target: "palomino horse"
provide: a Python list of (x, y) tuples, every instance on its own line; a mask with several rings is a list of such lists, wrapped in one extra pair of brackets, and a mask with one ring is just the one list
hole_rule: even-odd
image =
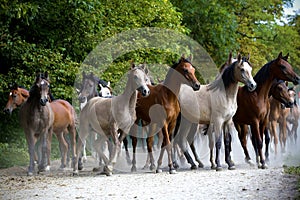
[[(219, 157), (221, 144), (222, 129), (226, 135), (229, 132), (225, 130), (231, 127), (232, 117), (235, 113), (237, 108), (237, 103), (236, 98), (239, 86), (239, 82), (244, 83), (249, 91), (253, 91), (256, 87), (256, 84), (251, 74), (252, 68), (249, 62), (249, 58), (242, 57), (239, 53), (237, 59), (232, 61), (230, 52), (228, 62), (229, 66), (225, 66), (215, 81), (207, 85), (201, 87), (199, 91), (195, 91), (193, 95), (190, 95), (191, 93), (187, 87), (182, 85), (180, 91), (179, 96), (180, 102), (183, 108), (181, 112), (181, 120), (177, 135), (175, 136), (175, 140), (184, 152), (185, 157), (191, 165), (192, 169), (197, 168), (187, 150), (187, 144), (192, 142), (194, 140), (198, 124), (209, 124), (207, 132), (209, 137), (210, 159), (213, 168), (215, 168), (215, 164), (213, 158), (213, 153), (214, 145), (216, 148), (216, 156), (215, 160), (216, 164), (216, 170), (222, 170)], [(230, 169), (236, 168), (230, 158), (230, 149), (227, 149), (227, 144), (224, 152), (228, 154), (226, 161)], [(198, 156), (195, 156), (201, 168), (203, 166)], [(198, 109), (196, 113), (189, 112), (192, 109)], [(230, 137), (225, 135), (225, 138)], [(193, 148), (192, 149), (195, 155), (195, 152)], [(191, 102), (197, 102), (192, 104)]]
[[(283, 81), (274, 81), (278, 83), (274, 86), (276, 87), (271, 87), (270, 94), (272, 95), (269, 100), (270, 102), (269, 124), (269, 126), (271, 138), (274, 142), (275, 150), (275, 156), (277, 153), (278, 136), (277, 131), (277, 123), (279, 123), (280, 129), (280, 134), (286, 133), (286, 126), (284, 128), (284, 124), (286, 125), (286, 118), (290, 110), (290, 108), (292, 108), (294, 104), (294, 96), (289, 94), (288, 88), (285, 82)], [(279, 97), (281, 99), (276, 98), (276, 93), (280, 94)], [(268, 146), (266, 142), (266, 147)], [(266, 161), (267, 159), (267, 154), (266, 156)], [(275, 89), (278, 88), (277, 90)]]
[[(171, 67), (168, 71), (164, 82), (155, 86), (149, 86), (150, 91), (150, 95), (146, 98), (138, 98), (136, 107), (137, 119), (142, 119), (145, 123), (149, 124), (149, 134), (147, 140), (147, 148), (150, 159), (150, 168), (152, 171), (155, 167), (154, 163), (154, 159), (152, 149), (154, 139), (154, 135), (162, 129), (163, 137), (163, 142), (161, 146), (161, 150), (160, 155), (158, 161), (157, 172), (161, 172), (160, 166), (161, 167), (163, 155), (165, 148), (167, 149), (168, 159), (169, 173), (175, 173), (176, 171), (173, 167), (172, 163), (170, 138), (176, 123), (176, 120), (180, 111), (179, 103), (177, 98), (181, 84), (186, 84), (190, 86), (195, 90), (199, 90), (200, 86), (199, 82), (195, 76), (195, 69), (192, 64), (190, 60), (185, 58), (182, 56), (180, 60)], [(135, 168), (135, 153), (133, 155), (134, 157), (132, 163)]]
[[(291, 126), (291, 130), (288, 125), (287, 127), (288, 133), (288, 137), (292, 140), (290, 141), (294, 140), (294, 144), (296, 144), (297, 140), (297, 133), (300, 114), (298, 106), (295, 99), (294, 104), (294, 107), (290, 109), (289, 115), (287, 117), (287, 121)], [(290, 88), (289, 91), (290, 94), (294, 96), (294, 98), (296, 98), (296, 93), (294, 89), (292, 88)]]
[(145, 97), (149, 95), (150, 91), (146, 83), (149, 78), (147, 76), (143, 68), (135, 67), (132, 63), (131, 69), (128, 74), (128, 80), (124, 92), (120, 95), (110, 98), (95, 97), (89, 100), (86, 105), (82, 110), (80, 116), (80, 127), (78, 144), (76, 164), (74, 166), (74, 175), (78, 174), (78, 163), (83, 141), (88, 137), (90, 127), (100, 135), (100, 144), (103, 145), (108, 139), (109, 136), (114, 143), (110, 153), (110, 159), (107, 158), (103, 151), (98, 152), (105, 163), (104, 172), (107, 176), (112, 174), (113, 166), (116, 161), (118, 153), (120, 149), (120, 142), (118, 136), (118, 130), (124, 131), (124, 135), (128, 134), (131, 127), (134, 123), (136, 119), (136, 114), (135, 109), (137, 98), (137, 90), (140, 91), (142, 96)]
[(52, 132), (54, 119), (54, 115), (50, 105), (48, 102), (48, 94), (49, 86), (48, 73), (37, 75), (34, 84), (30, 90), (30, 95), (27, 101), (21, 106), (20, 113), (20, 119), (21, 125), (24, 130), (28, 146), (30, 158), (29, 166), (28, 171), (28, 175), (33, 175), (34, 170), (35, 144), (36, 139), (37, 135), (41, 140), (42, 150), (42, 157), (38, 167), (39, 172), (41, 171), (48, 170), (48, 165), (46, 168), (46, 159), (50, 154), (51, 146), (48, 141), (51, 141)]
[[(111, 98), (112, 96), (112, 90), (110, 87), (110, 82), (107, 82), (101, 79), (96, 76), (91, 72), (90, 74), (85, 74), (87, 73), (83, 72), (82, 75), (83, 78), (80, 90), (78, 90), (79, 96), (78, 94), (78, 99), (80, 103), (80, 109), (82, 109), (90, 99), (97, 96), (107, 98)], [(86, 152), (86, 140), (83, 144), (83, 159), (84, 163), (87, 159)], [(95, 143), (97, 134), (93, 132), (93, 134), (91, 138), (92, 139), (91, 143)], [(101, 162), (101, 160), (99, 160), (99, 165)]]
[(263, 145), (262, 140), (264, 132), (268, 122), (268, 116), (270, 108), (269, 101), (269, 92), (274, 79), (279, 79), (292, 82), (295, 84), (299, 84), (300, 80), (299, 76), (294, 72), (290, 64), (287, 62), (288, 56), (287, 54), (284, 58), (280, 52), (278, 57), (265, 65), (258, 71), (254, 78), (257, 84), (256, 91), (250, 92), (244, 87), (240, 87), (237, 97), (238, 108), (236, 113), (233, 118), (233, 121), (238, 132), (239, 138), (246, 157), (246, 162), (252, 163), (252, 162), (247, 149), (247, 142), (246, 138), (248, 130), (248, 125), (250, 125), (252, 136), (252, 143), (257, 151), (259, 156), (255, 159), (259, 162), (260, 161), (259, 167), (263, 169), (267, 168), (264, 157), (262, 151), (262, 147)]
[[(72, 150), (73, 158), (76, 151), (76, 135), (75, 126), (76, 114), (74, 109), (71, 104), (64, 100), (59, 99), (50, 102), (50, 106), (54, 114), (53, 132), (55, 133), (57, 138), (59, 142), (59, 146), (61, 154), (61, 164), (60, 168), (65, 168), (68, 164), (67, 160), (69, 157), (68, 153), (69, 145), (64, 138), (64, 134), (69, 133), (72, 146)], [(4, 110), (6, 112), (9, 114), (16, 108), (20, 106), (25, 102), (26, 102), (29, 96), (29, 92), (26, 89), (18, 87), (19, 86), (15, 84), (11, 89), (6, 106)], [(48, 155), (48, 165), (50, 165), (50, 155)]]

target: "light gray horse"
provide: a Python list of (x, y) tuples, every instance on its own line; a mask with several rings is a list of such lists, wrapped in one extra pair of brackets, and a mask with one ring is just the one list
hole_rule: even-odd
[(50, 105), (48, 102), (48, 97), (49, 83), (48, 74), (47, 72), (44, 74), (38, 74), (34, 84), (30, 90), (30, 95), (27, 101), (21, 106), (20, 113), (20, 121), (21, 125), (24, 130), (27, 142), (30, 159), (28, 171), (28, 175), (33, 175), (34, 171), (35, 144), (38, 136), (41, 142), (42, 148), (42, 157), (39, 161), (39, 165), (38, 168), (39, 172), (49, 170), (50, 166), (46, 166), (47, 161), (45, 160), (50, 160), (51, 141), (54, 118), (54, 115)]
[[(182, 84), (179, 94), (179, 100), (181, 104), (181, 121), (177, 136), (175, 136), (175, 142), (179, 144), (192, 168), (197, 168), (187, 150), (187, 142), (192, 143), (196, 133), (198, 123), (199, 124), (205, 124), (209, 125), (207, 132), (209, 137), (210, 159), (213, 168), (215, 168), (215, 164), (213, 158), (213, 154), (214, 144), (216, 147), (216, 157), (215, 161), (217, 165), (216, 167), (217, 171), (222, 169), (220, 164), (219, 157), (221, 145), (222, 129), (226, 135), (228, 132), (228, 129), (232, 127), (232, 118), (237, 109), (237, 102), (238, 82), (245, 83), (250, 91), (256, 89), (256, 84), (251, 74), (252, 68), (249, 62), (249, 58), (242, 57), (239, 53), (237, 60), (231, 61), (231, 53), (228, 62), (231, 66), (226, 66), (213, 83), (202, 86), (199, 91), (194, 92), (188, 87)], [(231, 159), (229, 154), (231, 149), (226, 149), (227, 156), (228, 160), (226, 161), (230, 169), (235, 169), (234, 164)], [(195, 156), (200, 165), (202, 164), (198, 156), (196, 154)], [(195, 155), (196, 152), (192, 149)], [(230, 136), (227, 135), (225, 139)]]
[(112, 175), (113, 166), (116, 162), (117, 156), (120, 149), (120, 142), (123, 140), (118, 138), (118, 130), (125, 132), (124, 136), (128, 133), (131, 127), (134, 123), (136, 119), (136, 114), (135, 109), (138, 91), (140, 91), (143, 97), (149, 96), (150, 91), (146, 83), (148, 82), (148, 77), (143, 68), (136, 67), (133, 63), (128, 74), (128, 80), (124, 92), (120, 95), (110, 98), (106, 98), (96, 97), (92, 98), (82, 110), (80, 117), (80, 125), (79, 138), (77, 148), (77, 161), (74, 166), (73, 174), (78, 175), (78, 164), (80, 153), (81, 153), (82, 143), (88, 136), (90, 127), (97, 132), (100, 137), (100, 144), (104, 145), (104, 144), (110, 137), (114, 143), (108, 159), (102, 150), (99, 153), (105, 163), (104, 172), (107, 175)]

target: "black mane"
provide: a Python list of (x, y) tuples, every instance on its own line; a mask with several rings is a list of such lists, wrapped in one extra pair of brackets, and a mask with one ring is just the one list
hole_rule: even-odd
[(271, 65), (274, 61), (275, 60), (271, 61), (263, 66), (256, 74), (254, 77), (254, 81), (259, 85), (263, 84), (266, 80), (266, 77), (269, 77), (270, 73), (270, 67)]
[(230, 65), (230, 66), (225, 68), (222, 74), (222, 78), (225, 88), (228, 88), (230, 84), (236, 82), (234, 79), (234, 68), (238, 61), (235, 61), (235, 62)]

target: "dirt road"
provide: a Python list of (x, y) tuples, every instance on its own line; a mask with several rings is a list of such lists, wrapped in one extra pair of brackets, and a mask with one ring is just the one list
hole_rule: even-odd
[[(26, 176), (26, 167), (16, 167), (0, 170), (0, 199), (65, 199), (168, 199), (294, 199), (300, 197), (297, 188), (297, 177), (283, 173), (283, 158), (277, 158), (271, 157), (272, 163), (267, 170), (256, 169), (257, 167), (251, 167), (244, 162), (241, 149), (235, 148), (233, 156), (237, 169), (231, 171), (226, 169), (226, 165), (224, 165), (224, 170), (219, 172), (211, 169), (206, 155), (202, 155), (204, 162), (206, 168), (191, 171), (186, 163), (182, 163), (181, 168), (176, 174), (170, 175), (166, 170), (162, 173), (156, 174), (148, 170), (143, 170), (142, 167), (144, 163), (144, 153), (138, 154), (138, 173), (130, 173), (130, 166), (126, 163), (123, 152), (117, 164), (115, 172), (111, 177), (100, 175), (92, 171), (93, 167), (97, 166), (97, 162), (91, 156), (85, 166), (84, 171), (77, 177), (72, 177), (72, 169), (62, 171), (58, 171), (59, 161), (53, 161), (50, 173), (37, 175), (30, 177)], [(291, 156), (291, 153), (287, 152), (284, 157)]]

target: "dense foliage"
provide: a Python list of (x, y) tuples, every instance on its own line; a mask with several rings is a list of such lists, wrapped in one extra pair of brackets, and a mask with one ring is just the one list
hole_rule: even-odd
[[(46, 0), (42, 1), (34, 0), (1, 0), (0, 5), (0, 104), (3, 108), (6, 102), (10, 84), (14, 82), (29, 89), (37, 71), (48, 71), (50, 75), (52, 92), (56, 98), (66, 99), (71, 102), (74, 92), (74, 81), (86, 56), (100, 43), (122, 32), (145, 27), (153, 27), (169, 29), (189, 36), (203, 46), (218, 66), (226, 59), (229, 51), (239, 51), (245, 54), (250, 53), (256, 71), (268, 61), (276, 57), (281, 50), (283, 54), (290, 53), (290, 63), (300, 72), (298, 68), (300, 63), (300, 23), (299, 12), (289, 17), (289, 22), (280, 22), (283, 12), (283, 6), (292, 6), (293, 0), (278, 1), (274, 0), (263, 1), (237, 0), (222, 1), (216, 0), (191, 0), (187, 1), (171, 0), (153, 0), (149, 1), (139, 0), (128, 1), (124, 0), (68, 0), (54, 1)], [(121, 56), (113, 61), (108, 70), (101, 74), (102, 78), (111, 81), (113, 86), (128, 69), (130, 60), (149, 63), (170, 64), (178, 59), (179, 55), (169, 51), (157, 49), (139, 49)], [(8, 148), (7, 144), (24, 148), (25, 139), (18, 125), (17, 110), (11, 117), (0, 112), (0, 153)]]

